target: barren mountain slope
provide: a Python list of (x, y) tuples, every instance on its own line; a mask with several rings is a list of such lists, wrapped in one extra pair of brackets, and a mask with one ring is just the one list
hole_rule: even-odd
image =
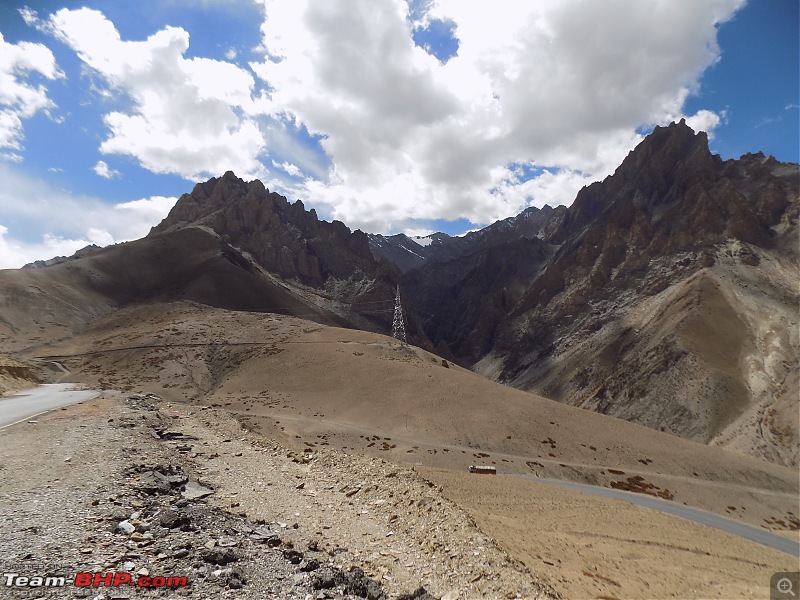
[[(352, 232), (340, 221), (327, 222), (319, 220), (314, 209), (306, 211), (301, 201), (291, 203), (284, 197), (268, 190), (257, 180), (246, 182), (227, 171), (223, 176), (196, 185), (190, 194), (184, 194), (163, 221), (152, 230), (148, 237), (177, 233), (188, 227), (205, 227), (249, 258), (261, 269), (281, 279), (284, 284), (315, 298), (339, 313), (350, 326), (372, 331), (390, 332), (396, 285), (391, 270), (374, 259), (370, 250), (367, 235), (359, 230)], [(428, 343), (415, 318), (409, 318), (406, 334), (416, 343), (424, 346)]]
[[(479, 320), (472, 331), (459, 332), (456, 357), (482, 374), (519, 388), (697, 440), (729, 445), (759, 458), (795, 465), (800, 457), (800, 439), (797, 432), (799, 349), (797, 334), (799, 259), (797, 222), (800, 205), (800, 170), (759, 154), (726, 161), (710, 154), (705, 133), (695, 134), (684, 122), (657, 129), (632, 151), (614, 175), (581, 191), (573, 204), (544, 237), (556, 249), (529, 281), (513, 308), (485, 330)], [(443, 302), (436, 322), (452, 319), (450, 306), (493, 306), (496, 297), (474, 293), (476, 288), (462, 285), (443, 291), (455, 299)], [(474, 268), (475, 279), (496, 273), (496, 267)], [(425, 275), (435, 280), (443, 265), (432, 265)], [(527, 264), (542, 260), (532, 253)]]
[(95, 250), (83, 257), (45, 268), (0, 271), (0, 343), (5, 351), (13, 351), (70, 337), (101, 316), (128, 305), (142, 305), (165, 300), (189, 300), (233, 310), (269, 311), (294, 314), (332, 324), (344, 324), (345, 319), (330, 311), (318, 307), (313, 296), (305, 295), (266, 273), (214, 233), (200, 227), (189, 227), (168, 234), (154, 235), (136, 241)]
[[(759, 154), (726, 161), (710, 154), (705, 134), (696, 134), (683, 122), (654, 130), (627, 158), (613, 175), (580, 191), (572, 207), (526, 212), (459, 239), (441, 239), (424, 253), (431, 261), (403, 275), (407, 333), (412, 341), (503, 383), (703, 442), (723, 445), (772, 461), (796, 466), (800, 452), (798, 433), (798, 282), (800, 275), (797, 223), (800, 200), (799, 169)], [(79, 257), (43, 269), (0, 272), (0, 340), (6, 353), (67, 338), (98, 318), (121, 307), (188, 299), (219, 308), (291, 314), (322, 322), (386, 333), (391, 323), (396, 274), (371, 257), (368, 237), (337, 222), (327, 223), (254, 181), (247, 183), (229, 173), (196, 186), (145, 239), (103, 249), (89, 249)]]
[[(797, 305), (785, 276), (773, 276), (782, 266), (765, 254), (759, 270), (739, 264), (734, 258), (721, 256), (713, 268), (703, 269), (648, 298), (634, 302), (629, 296), (605, 304), (596, 320), (555, 341), (550, 357), (534, 362), (508, 382), (518, 388), (539, 390), (543, 395), (707, 443), (715, 443), (776, 462), (796, 465), (798, 458), (797, 362), (798, 350)], [(489, 372), (503, 362), (490, 354), (475, 367), (479, 371)]]
[(633, 485), (644, 482), (661, 495), (724, 513), (730, 504), (749, 506), (740, 518), (759, 524), (765, 518), (791, 519), (799, 486), (794, 470), (749, 458), (545, 399), (492, 382), (426, 352), (368, 332), (328, 327), (285, 316), (226, 311), (196, 304), (174, 303), (123, 309), (99, 321), (84, 334), (35, 354), (39, 359), (60, 361), (72, 371), (71, 379), (109, 388), (149, 390), (168, 398), (218, 405), (236, 413), (249, 428), (272, 435), (299, 436), (308, 446), (331, 445), (401, 461), (421, 462), (434, 466), (462, 469), (472, 462), (494, 461), (503, 472), (530, 472), (604, 485)]

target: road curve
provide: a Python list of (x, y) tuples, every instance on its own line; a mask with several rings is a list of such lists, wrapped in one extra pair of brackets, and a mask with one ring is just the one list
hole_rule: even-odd
[(69, 391), (76, 384), (45, 384), (32, 389), (23, 391), (11, 396), (0, 398), (0, 429), (4, 428), (56, 408), (87, 400), (96, 396), (98, 392), (82, 390)]
[(508, 475), (525, 478), (540, 483), (593, 494), (624, 500), (636, 505), (663, 512), (719, 529), (725, 532), (791, 555), (800, 558), (800, 543), (772, 533), (763, 529), (740, 523), (713, 513), (645, 495), (614, 489), (591, 485), (537, 477), (529, 475)]

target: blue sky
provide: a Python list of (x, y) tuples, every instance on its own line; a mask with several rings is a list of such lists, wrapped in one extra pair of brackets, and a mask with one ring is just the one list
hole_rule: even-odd
[(0, 169), (0, 269), (71, 252), (89, 243), (106, 244), (142, 237), (194, 183), (231, 170), (316, 209), (320, 216), (372, 232), (421, 234), (437, 230), (457, 234), (542, 204), (569, 204), (580, 187), (608, 175), (653, 126), (684, 117), (693, 127), (710, 132), (712, 150), (727, 158), (761, 150), (784, 161), (798, 162), (798, 46), (798, 4), (791, 0), (683, 0), (654, 4), (634, 0), (541, 2), (442, 0), (91, 0), (82, 2), (44, 0), (37, 2), (5, 2), (0, 9)]

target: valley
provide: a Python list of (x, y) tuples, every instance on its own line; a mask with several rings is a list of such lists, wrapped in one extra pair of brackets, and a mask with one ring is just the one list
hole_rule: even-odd
[[(115, 311), (68, 340), (25, 354), (27, 360), (58, 361), (71, 372), (63, 380), (80, 382), (88, 387), (157, 394), (178, 412), (211, 409), (234, 418), (248, 432), (291, 449), (323, 456), (332, 451), (412, 468), (475, 519), (484, 533), (568, 598), (596, 592), (620, 598), (663, 593), (677, 586), (689, 595), (717, 589), (701, 576), (681, 583), (647, 551), (632, 562), (611, 557), (621, 534), (629, 546), (662, 554), (668, 546), (669, 564), (691, 564), (725, 575), (724, 594), (756, 593), (771, 570), (790, 569), (795, 558), (707, 528), (611, 499), (590, 498), (514, 476), (542, 477), (645, 492), (797, 538), (796, 502), (800, 492), (796, 471), (545, 399), (492, 382), (425, 351), (373, 333), (326, 326), (288, 316), (217, 309), (194, 303), (165, 303)], [(498, 477), (469, 475), (467, 465), (495, 464)], [(707, 545), (717, 543), (742, 549), (721, 554)], [(751, 556), (746, 570), (735, 556)], [(652, 579), (660, 584), (650, 589), (641, 582)]]
[[(696, 134), (683, 122), (655, 129), (609, 178), (583, 189), (572, 206), (529, 210), (462, 237), (373, 236), (318, 219), (315, 213), (229, 171), (182, 196), (165, 220), (141, 239), (0, 273), (0, 393), (9, 393), (44, 383), (68, 383), (101, 393), (101, 398), (13, 425), (5, 431), (30, 451), (8, 453), (17, 493), (36, 494), (24, 481), (39, 435), (51, 445), (70, 439), (89, 463), (106, 460), (83, 433), (70, 430), (69, 417), (103, 439), (102, 452), (116, 458), (103, 477), (129, 487), (129, 475), (174, 461), (212, 486), (215, 494), (198, 508), (230, 516), (241, 506), (248, 519), (235, 527), (276, 526), (298, 512), (297, 545), (335, 533), (349, 554), (324, 558), (332, 569), (363, 568), (395, 598), (422, 583), (438, 598), (523, 597), (763, 597), (772, 572), (796, 569), (800, 527), (798, 305), (798, 168), (758, 154), (727, 162), (709, 153), (706, 134)], [(788, 539), (788, 553), (701, 524), (610, 498), (547, 484), (552, 480), (624, 491), (711, 513)], [(397, 290), (409, 344), (390, 337)], [(317, 579), (303, 571), (285, 574), (297, 596)], [(57, 448), (49, 446), (48, 485), (58, 490)], [(493, 465), (498, 476), (469, 474), (469, 465)], [(467, 538), (476, 545), (471, 556), (453, 551)], [(266, 479), (282, 490), (271, 501)], [(75, 496), (63, 510), (92, 500)], [(126, 565), (123, 554), (107, 560)]]

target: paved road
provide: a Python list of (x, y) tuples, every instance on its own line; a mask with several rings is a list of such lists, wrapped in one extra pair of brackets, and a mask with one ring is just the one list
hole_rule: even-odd
[(94, 398), (98, 393), (91, 391), (69, 391), (75, 384), (47, 384), (0, 399), (0, 429), (53, 409)]
[(763, 529), (744, 524), (712, 513), (646, 495), (585, 484), (542, 478), (526, 475), (515, 475), (541, 483), (613, 498), (622, 499), (636, 505), (653, 509), (710, 526), (796, 557), (800, 557), (800, 544), (795, 541), (769, 532)]

